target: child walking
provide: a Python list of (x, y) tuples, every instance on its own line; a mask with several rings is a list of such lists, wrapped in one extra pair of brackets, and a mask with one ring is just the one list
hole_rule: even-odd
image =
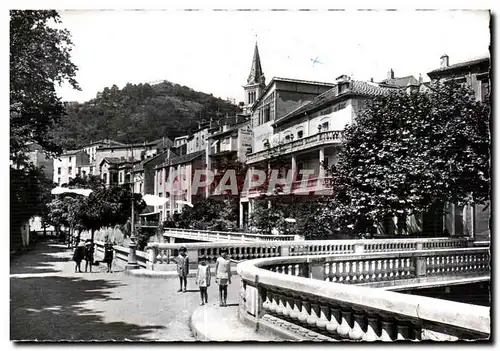
[(230, 262), (227, 258), (227, 249), (221, 249), (221, 256), (217, 259), (215, 268), (216, 272), (216, 281), (219, 285), (220, 306), (226, 306), (227, 300), (227, 287), (231, 282), (231, 277)]
[(196, 284), (200, 287), (201, 304), (199, 305), (203, 305), (208, 302), (208, 298), (207, 289), (210, 285), (211, 279), (211, 273), (210, 268), (207, 264), (205, 255), (200, 258), (196, 278)]
[(79, 242), (78, 242), (75, 248), (74, 254), (73, 255), (73, 259), (75, 262), (75, 273), (80, 272), (78, 273), (82, 273), (81, 268), (81, 261), (83, 260), (85, 253), (85, 248), (83, 243)]
[(112, 273), (112, 264), (114, 252), (113, 246), (110, 241), (105, 244), (104, 261), (107, 265), (107, 273)]
[(175, 258), (175, 261), (177, 265), (177, 271), (179, 276), (180, 284), (180, 288), (177, 292), (184, 292), (184, 294), (187, 290), (187, 278), (189, 271), (189, 258), (188, 258), (186, 253), (187, 251), (186, 247), (182, 247), (179, 251), (179, 255)]

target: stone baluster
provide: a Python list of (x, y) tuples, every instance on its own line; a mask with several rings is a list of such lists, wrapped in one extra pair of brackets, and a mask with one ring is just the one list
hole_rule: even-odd
[(363, 280), (367, 282), (371, 281), (370, 280), (370, 261), (365, 261), (364, 264), (364, 271)]
[(370, 281), (375, 281), (377, 276), (376, 273), (376, 260), (371, 260), (370, 263)]
[(319, 308), (319, 317), (316, 322), (316, 327), (317, 327), (322, 330), (326, 330), (327, 323), (329, 322), (328, 317), (328, 312), (329, 310), (327, 306), (322, 304)]
[(338, 280), (336, 280), (340, 283), (344, 283), (344, 266), (344, 262), (340, 261), (342, 262), (338, 262), (338, 270), (337, 274), (338, 276)]
[(306, 301), (302, 301), (301, 306), (301, 312), (298, 316), (298, 318), (299, 322), (303, 323), (303, 324), (307, 322), (307, 318), (309, 317), (310, 304), (307, 302)]
[(275, 313), (277, 310), (278, 306), (277, 301), (277, 297), (275, 293), (268, 293), (270, 296), (270, 300), (269, 311)]
[(262, 305), (263, 309), (267, 310), (271, 310), (270, 309), (271, 302), (269, 292), (266, 291), (264, 292), (265, 296), (264, 301)]
[(277, 299), (277, 306), (275, 312), (280, 315), (283, 315), (286, 308), (283, 295), (277, 294), (275, 294), (275, 298)]
[(340, 325), (337, 330), (337, 333), (343, 338), (348, 338), (350, 333), (352, 329), (352, 311), (346, 309), (342, 309), (341, 314), (342, 321)]
[(395, 258), (393, 261), (394, 267), (393, 266), (394, 272), (394, 279), (398, 279), (399, 278), (401, 273), (400, 268), (400, 260), (399, 258)]
[(294, 265), (290, 264), (287, 267), (287, 274), (289, 275), (293, 275), (293, 271)]
[(394, 261), (393, 259), (389, 259), (388, 262), (388, 277), (389, 279), (393, 279), (395, 278), (394, 269)]
[(292, 303), (293, 305), (293, 298), (285, 295), (284, 297), (283, 295), (284, 307), (282, 313), (282, 315), (286, 317), (290, 317), (293, 310)]
[(382, 262), (382, 280), (387, 280), (388, 276), (388, 259), (383, 259)]
[(331, 277), (330, 281), (335, 282), (338, 280), (338, 262), (331, 262), (330, 267), (330, 277)]
[(381, 323), (381, 335), (380, 340), (383, 341), (393, 341), (394, 339), (394, 322), (389, 318), (391, 317), (384, 316)]
[(397, 323), (396, 328), (397, 331), (396, 340), (409, 340), (410, 338), (410, 327), (407, 322), (401, 319), (397, 318), (396, 319)]
[(376, 280), (379, 281), (383, 279), (382, 262), (382, 260), (377, 260)]
[(307, 318), (306, 322), (311, 326), (316, 326), (316, 324), (319, 318), (320, 309), (318, 304), (315, 304), (311, 303), (310, 306), (310, 312), (308, 317)]
[(330, 317), (328, 322), (326, 325), (326, 330), (330, 333), (336, 335), (337, 335), (337, 330), (340, 325), (341, 321), (340, 317), (340, 313), (339, 309), (335, 308), (331, 307), (333, 308), (330, 308)]
[(324, 265), (324, 275), (325, 279), (323, 280), (327, 281), (330, 281), (330, 269), (331, 263), (327, 262)]
[(355, 310), (354, 316), (353, 327), (349, 333), (349, 338), (352, 340), (358, 341), (362, 340), (364, 333), (363, 331), (365, 322), (364, 321), (364, 314), (362, 310)]
[(290, 318), (297, 320), (299, 319), (299, 315), (301, 314), (301, 302), (300, 298), (295, 298), (295, 295), (294, 298), (290, 301), (293, 301), (293, 309), (290, 313)]
[(377, 315), (373, 314), (369, 314), (367, 317), (367, 323), (366, 332), (363, 334), (362, 339), (364, 341), (371, 342), (379, 340), (379, 318)]

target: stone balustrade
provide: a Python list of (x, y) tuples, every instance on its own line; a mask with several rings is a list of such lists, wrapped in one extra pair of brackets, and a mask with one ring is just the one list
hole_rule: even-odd
[(245, 242), (258, 241), (292, 241), (297, 238), (293, 235), (270, 235), (254, 233), (236, 232), (215, 231), (190, 229), (170, 228), (164, 228), (164, 237), (178, 237), (203, 241), (241, 241)]
[(458, 249), (450, 249), (407, 251), (357, 254), (346, 254), (331, 256), (317, 256), (309, 257), (304, 261), (301, 257), (283, 258), (283, 262), (276, 262), (265, 267), (271, 271), (286, 274), (345, 284), (361, 284), (380, 287), (384, 286), (405, 284), (409, 281), (426, 277), (449, 277), (456, 275), (463, 277), (469, 275), (474, 276), (489, 275), (490, 256), (488, 248), (460, 248)]
[[(128, 257), (130, 248), (117, 245), (113, 245), (114, 253), (114, 262), (118, 261), (124, 264), (128, 263)], [(147, 268), (148, 264), (148, 258), (147, 253), (140, 251), (136, 251), (137, 262), (141, 268)], [(96, 257), (102, 260), (104, 257), (104, 242), (100, 241), (95, 241), (96, 249), (95, 253)]]
[[(260, 328), (270, 328), (277, 331), (285, 330), (299, 340), (332, 341), (336, 340), (365, 341), (486, 339), (490, 334), (490, 308), (401, 293), (365, 286), (338, 283), (363, 283), (374, 280), (395, 278), (395, 274), (399, 275), (398, 280), (417, 275), (452, 274), (465, 271), (475, 274), (488, 271), (489, 251), (487, 247), (443, 250), (422, 250), (402, 253), (400, 266), (380, 265), (364, 264), (383, 257), (379, 254), (358, 254), (352, 261), (345, 257), (312, 257), (314, 256), (259, 259), (238, 264), (237, 269), (242, 281), (240, 295), (239, 318)], [(334, 271), (324, 265), (347, 263), (355, 269), (344, 275), (344, 270)], [(388, 260), (397, 259), (397, 253), (390, 253)], [(317, 274), (320, 279), (309, 279)], [(418, 262), (425, 262), (420, 268)]]
[(148, 269), (162, 269), (161, 265), (168, 264), (182, 246), (186, 247), (192, 265), (196, 265), (200, 256), (205, 254), (209, 262), (214, 262), (220, 253), (220, 248), (228, 249), (228, 256), (235, 261), (241, 261), (251, 259), (275, 257), (281, 257), (311, 255), (331, 255), (352, 254), (422, 250), (428, 250), (436, 247), (443, 248), (457, 248), (470, 246), (471, 242), (466, 238), (421, 238), (419, 239), (378, 239), (303, 241), (231, 241), (169, 244), (165, 243), (149, 243), (146, 249), (148, 260)]

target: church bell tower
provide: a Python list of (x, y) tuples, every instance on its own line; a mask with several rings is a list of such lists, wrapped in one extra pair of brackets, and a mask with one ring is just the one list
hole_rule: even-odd
[(260, 96), (262, 92), (265, 87), (265, 77), (262, 71), (258, 47), (256, 42), (250, 73), (247, 80), (247, 84), (243, 86), (245, 95), (244, 104), (243, 110), (245, 114), (251, 113), (251, 108), (253, 104)]

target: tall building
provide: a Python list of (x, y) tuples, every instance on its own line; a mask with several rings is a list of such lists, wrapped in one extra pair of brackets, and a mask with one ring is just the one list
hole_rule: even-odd
[(245, 94), (243, 95), (245, 96), (243, 109), (243, 113), (246, 114), (250, 113), (251, 107), (257, 100), (261, 96), (262, 92), (265, 87), (265, 77), (262, 69), (258, 47), (257, 42), (255, 45), (253, 58), (249, 76), (248, 75), (247, 84), (243, 86)]

